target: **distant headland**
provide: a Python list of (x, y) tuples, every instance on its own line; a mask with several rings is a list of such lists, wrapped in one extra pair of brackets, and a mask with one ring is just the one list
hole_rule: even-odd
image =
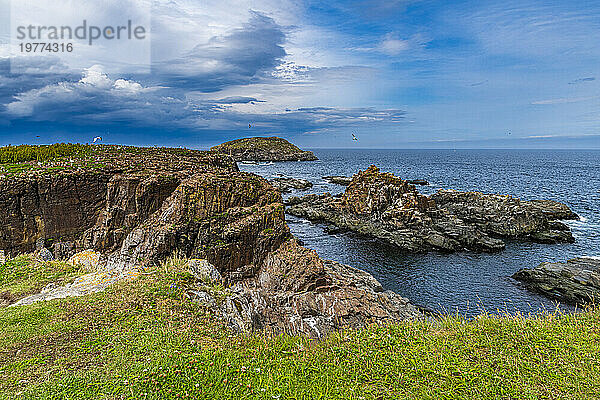
[(231, 141), (215, 146), (210, 149), (212, 151), (231, 155), (237, 161), (314, 161), (319, 159), (310, 151), (305, 151), (284, 139), (277, 137), (254, 137), (250, 138), (244, 138)]

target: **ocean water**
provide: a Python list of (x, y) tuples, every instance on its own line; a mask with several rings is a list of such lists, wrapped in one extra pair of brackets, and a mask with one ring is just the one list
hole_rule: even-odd
[(325, 234), (324, 226), (291, 216), (286, 217), (293, 234), (304, 241), (306, 247), (316, 250), (321, 257), (338, 261), (367, 271), (375, 276), (385, 288), (395, 291), (415, 303), (442, 312), (474, 316), (485, 310), (492, 313), (519, 312), (526, 314), (559, 308), (569, 312), (572, 308), (526, 290), (509, 276), (522, 268), (534, 267), (544, 261), (562, 261), (579, 256), (600, 256), (600, 151), (498, 150), (354, 150), (313, 150), (320, 160), (315, 162), (282, 162), (254, 165), (240, 164), (240, 169), (269, 178), (280, 176), (309, 179), (314, 185), (311, 190), (297, 191), (290, 195), (329, 192), (333, 194), (343, 192), (345, 187), (328, 183), (321, 178), (328, 175), (351, 175), (374, 164), (382, 170), (406, 179), (426, 179), (431, 186), (417, 186), (421, 193), (430, 194), (441, 188), (492, 193), (509, 194), (526, 200), (539, 199), (551, 199), (566, 203), (580, 216), (580, 220), (566, 222), (572, 229), (576, 242), (572, 244), (545, 245), (516, 240), (508, 241), (505, 251), (493, 254), (472, 252), (413, 254), (404, 253), (390, 246), (353, 234)]

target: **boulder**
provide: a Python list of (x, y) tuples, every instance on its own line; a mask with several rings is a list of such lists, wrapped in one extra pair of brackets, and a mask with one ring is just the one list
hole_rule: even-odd
[(581, 304), (596, 302), (600, 299), (600, 260), (582, 257), (569, 260), (565, 263), (558, 262), (554, 263), (545, 262), (532, 269), (523, 269), (514, 274), (513, 278), (521, 282), (526, 288), (543, 294), (547, 296), (566, 303)]
[(51, 251), (44, 247), (43, 247), (39, 249), (33, 254), (40, 260), (43, 261), (53, 261), (54, 257)]
[(190, 259), (188, 262), (188, 268), (195, 278), (203, 282), (211, 284), (215, 284), (222, 283), (222, 277), (218, 270), (211, 264), (207, 260), (203, 259)]
[(96, 271), (100, 268), (101, 262), (103, 258), (101, 253), (99, 253), (93, 250), (89, 249), (75, 254), (69, 258), (68, 263), (75, 266), (80, 266), (84, 270), (89, 272)]

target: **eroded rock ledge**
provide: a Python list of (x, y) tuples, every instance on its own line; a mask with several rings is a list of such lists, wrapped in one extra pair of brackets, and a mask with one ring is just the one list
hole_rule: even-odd
[[(212, 153), (148, 149), (113, 159), (114, 152), (105, 146), (96, 148), (91, 157), (105, 166), (92, 172), (66, 166), (60, 173), (9, 177), (1, 182), (4, 188), (13, 190), (2, 198), (6, 213), (0, 216), (1, 244), (9, 254), (32, 250), (36, 242), (52, 246), (57, 256), (66, 257), (75, 252), (90, 248), (103, 255), (94, 272), (65, 287), (49, 287), (41, 293), (21, 300), (19, 304), (85, 294), (104, 289), (110, 283), (133, 277), (147, 265), (160, 263), (175, 252), (184, 257), (205, 260), (217, 270), (229, 292), (224, 308), (211, 308), (239, 331), (267, 330), (316, 336), (341, 327), (359, 327), (366, 323), (398, 322), (404, 319), (423, 317), (406, 299), (392, 292), (385, 292), (373, 277), (366, 273), (332, 261), (321, 260), (314, 252), (300, 246), (291, 235), (285, 220), (281, 194), (262, 177), (239, 171), (231, 157)], [(193, 298), (212, 307), (209, 297), (198, 292)]]
[(423, 252), (433, 250), (453, 252), (464, 249), (479, 251), (498, 251), (506, 247), (503, 238), (519, 238), (544, 243), (574, 242), (573, 237), (568, 227), (555, 219), (577, 217), (565, 204), (551, 201), (523, 201), (510, 196), (442, 190), (431, 196), (426, 196), (419, 193), (414, 185), (389, 173), (382, 173), (375, 165), (355, 175), (342, 196), (336, 197), (326, 194), (290, 198), (287, 213), (313, 221), (327, 223), (339, 230), (351, 231), (379, 239), (411, 252)]
[(319, 159), (310, 151), (304, 151), (286, 140), (278, 137), (255, 137), (234, 140), (212, 147), (210, 151), (226, 154), (231, 156), (237, 161), (314, 161)]
[(553, 263), (545, 262), (532, 269), (523, 269), (514, 274), (513, 278), (522, 282), (525, 287), (531, 290), (563, 302), (575, 304), (584, 304), (594, 302), (598, 302), (600, 298), (600, 260), (582, 257), (569, 260), (565, 263)]

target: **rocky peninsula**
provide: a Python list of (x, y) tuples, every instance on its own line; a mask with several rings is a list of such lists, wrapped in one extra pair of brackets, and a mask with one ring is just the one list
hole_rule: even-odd
[(383, 173), (374, 165), (365, 170), (357, 173), (341, 196), (333, 196), (328, 193), (320, 195), (308, 195), (301, 198), (293, 197), (288, 200), (288, 214), (331, 225), (330, 230), (354, 232), (381, 240), (408, 252), (424, 252), (432, 250), (451, 252), (466, 249), (476, 251), (499, 251), (505, 247), (504, 238), (521, 239), (544, 243), (574, 242), (573, 237), (568, 227), (556, 219), (575, 218), (575, 214), (566, 205), (552, 201), (523, 201), (511, 196), (442, 190), (431, 196), (426, 196), (419, 193), (414, 185), (389, 173)]
[(398, 294), (387, 291), (369, 274), (336, 262), (320, 259), (315, 252), (301, 247), (291, 235), (285, 220), (281, 193), (261, 177), (239, 171), (234, 158), (226, 154), (180, 149), (145, 148), (101, 145), (86, 147), (84, 152), (39, 162), (23, 162), (17, 172), (4, 174), (0, 181), (0, 248), (9, 256), (43, 249), (53, 257), (65, 259), (83, 250), (96, 254), (93, 271), (69, 285), (47, 288), (39, 294), (19, 300), (19, 304), (89, 293), (103, 289), (110, 283), (133, 278), (147, 267), (160, 263), (176, 254), (187, 259), (203, 260), (218, 273), (219, 281), (228, 289), (217, 296), (200, 283), (190, 286), (188, 294), (192, 300), (202, 303), (235, 330), (245, 332), (260, 330), (295, 333), (316, 337), (343, 327), (359, 327), (369, 323), (392, 322), (423, 317), (417, 309)]
[(234, 140), (212, 147), (210, 151), (230, 155), (235, 161), (314, 161), (319, 159), (311, 152), (302, 150), (286, 140), (278, 137), (253, 137)]

